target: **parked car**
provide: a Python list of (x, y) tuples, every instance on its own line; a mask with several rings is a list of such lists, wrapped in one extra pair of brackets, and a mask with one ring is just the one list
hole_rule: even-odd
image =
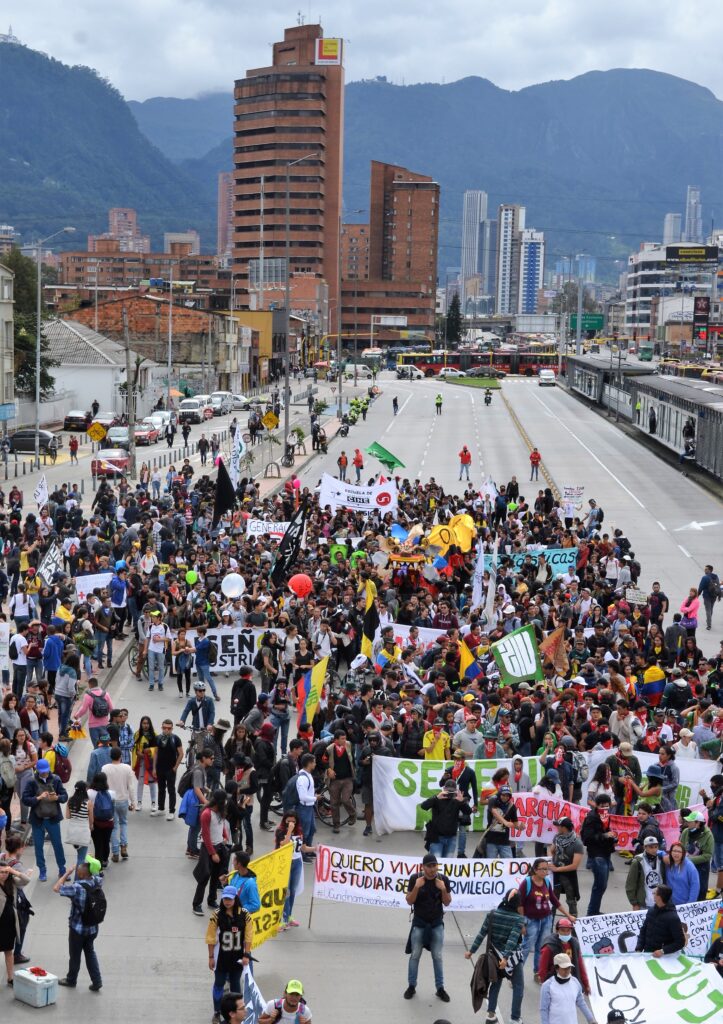
[(477, 378), (504, 379), (506, 375), (505, 371), (499, 370), (492, 367), (479, 366), (473, 368), (466, 372), (466, 377)]
[(424, 379), (425, 375), (424, 372), (417, 367), (410, 365), (403, 365), (397, 369), (397, 379), (404, 379), (415, 380)]
[(64, 416), (63, 431), (68, 431), (85, 432), (92, 421), (92, 417), (89, 411), (85, 412), (81, 410), (72, 410)]
[(466, 375), (464, 371), (454, 368), (444, 368), (439, 372), (439, 377), (442, 378), (448, 377), (449, 378), (464, 378)]
[(160, 438), (160, 428), (153, 422), (152, 418), (148, 417), (135, 426), (135, 441), (137, 445), (149, 445), (157, 443)]
[(242, 395), (233, 394), (232, 399), (233, 411), (247, 411), (251, 404), (251, 400)]
[(117, 425), (119, 422), (119, 417), (116, 413), (108, 411), (100, 411), (92, 420), (92, 422), (96, 422), (102, 425), (107, 430), (111, 427)]
[(122, 448), (129, 451), (130, 445), (130, 436), (128, 426), (113, 426), (107, 431), (104, 443), (113, 448)]
[(150, 422), (156, 427), (159, 433), (159, 437), (163, 435), (170, 420), (170, 413), (166, 411), (158, 411), (154, 412), (144, 419), (144, 422)]
[(91, 472), (93, 476), (113, 476), (119, 473), (125, 473), (128, 468), (130, 457), (127, 450), (120, 448), (108, 448), (99, 450), (91, 462)]
[(190, 399), (184, 399), (180, 404), (178, 414), (179, 422), (201, 423), (205, 420), (213, 418), (214, 412), (212, 407), (200, 401), (195, 397)]
[(233, 396), (230, 392), (222, 391), (218, 391), (211, 394), (209, 400), (212, 409), (215, 416), (225, 415), (230, 413), (233, 409)]
[(540, 369), (538, 376), (538, 386), (555, 386), (556, 382), (556, 376), (554, 371), (550, 369)]
[[(9, 451), (13, 453), (34, 453), (36, 432), (35, 427), (19, 429), (9, 437)], [(48, 430), (40, 429), (39, 434), (39, 450), (42, 454), (47, 452), (54, 438), (58, 449), (62, 447), (63, 443), (60, 435)]]

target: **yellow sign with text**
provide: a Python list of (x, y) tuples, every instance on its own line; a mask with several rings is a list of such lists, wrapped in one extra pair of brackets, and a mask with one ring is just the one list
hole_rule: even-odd
[(293, 844), (289, 843), (278, 849), (251, 861), (249, 867), (256, 876), (261, 905), (261, 909), (252, 915), (254, 926), (254, 935), (251, 949), (256, 949), (266, 941), (276, 935), (281, 925), (283, 908), (289, 883), (293, 848)]

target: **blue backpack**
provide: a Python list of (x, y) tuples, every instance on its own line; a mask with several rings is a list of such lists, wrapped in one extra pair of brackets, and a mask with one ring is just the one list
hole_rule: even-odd
[(109, 791), (104, 790), (102, 791), (97, 791), (93, 805), (93, 816), (95, 821), (112, 821), (114, 816), (114, 803)]

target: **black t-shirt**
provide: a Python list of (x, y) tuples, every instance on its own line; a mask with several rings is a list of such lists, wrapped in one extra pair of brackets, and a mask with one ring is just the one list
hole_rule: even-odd
[[(348, 753), (345, 751), (340, 757), (334, 749), (333, 769), (335, 773), (335, 778), (339, 780), (347, 779), (353, 777), (353, 768)], [(333, 743), (329, 750), (333, 750), (334, 746)]]
[[(447, 892), (451, 892), (451, 884), (446, 875), (439, 874), (432, 880), (427, 879), (419, 892), (413, 908), (413, 923), (422, 925), (427, 924), (435, 925), (441, 922), (443, 917), (443, 911), (442, 894), (436, 884), (436, 879), (440, 877), (446, 888)], [(419, 877), (424, 877), (419, 873), (415, 873), (410, 876), (408, 889), (413, 889)]]
[(168, 734), (161, 733), (157, 737), (157, 769), (166, 770), (175, 766), (181, 742), (178, 736), (172, 733)]

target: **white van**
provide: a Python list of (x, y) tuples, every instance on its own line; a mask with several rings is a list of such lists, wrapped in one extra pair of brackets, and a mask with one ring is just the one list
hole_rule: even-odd
[(397, 379), (421, 380), (426, 378), (423, 371), (414, 365), (402, 365), (397, 370)]
[(229, 413), (233, 410), (233, 397), (232, 393), (224, 391), (218, 391), (211, 394), (209, 398), (209, 403), (215, 415), (223, 415)]
[(554, 371), (550, 369), (540, 369), (538, 376), (538, 386), (556, 386), (556, 376)]

